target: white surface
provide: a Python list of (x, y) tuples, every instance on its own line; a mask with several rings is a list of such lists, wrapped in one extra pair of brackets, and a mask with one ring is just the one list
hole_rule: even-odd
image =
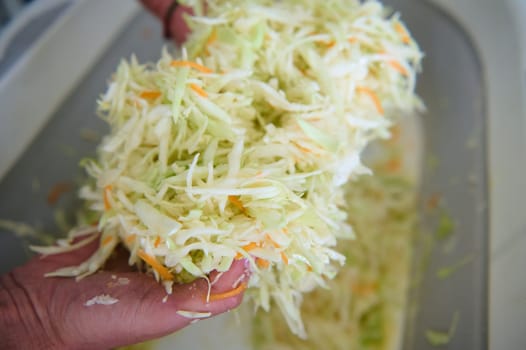
[(0, 81), (0, 132), (0, 179), (15, 162), (70, 91), (106, 49), (120, 29), (139, 10), (136, 1), (124, 0), (77, 0), (60, 19), (56, 21), (42, 37), (23, 55), (9, 72), (4, 75)]
[(520, 42), (525, 49), (526, 5), (525, 0), (511, 0), (507, 2), (491, 0), (434, 0), (442, 7), (452, 14), (465, 28), (473, 39), (482, 59), (488, 91), (489, 131), (489, 148), (490, 160), (489, 164), (490, 210), (490, 303), (489, 307), (490, 319), (490, 349), (522, 350), (526, 348), (526, 279), (523, 274), (526, 263), (526, 213), (524, 209), (524, 200), (526, 196), (526, 152), (526, 116), (522, 99), (526, 96), (524, 92), (524, 52), (520, 52)]
[(6, 28), (0, 31), (0, 60), (2, 59), (13, 38), (26, 26), (33, 20), (45, 12), (60, 5), (72, 0), (41, 0), (23, 10), (20, 14), (17, 14), (16, 20), (9, 22)]

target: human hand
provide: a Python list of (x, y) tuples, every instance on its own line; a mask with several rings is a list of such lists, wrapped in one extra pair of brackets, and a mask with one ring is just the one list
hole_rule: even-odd
[[(168, 334), (187, 326), (194, 320), (180, 315), (176, 311), (209, 312), (211, 317), (237, 307), (242, 302), (242, 293), (216, 301), (205, 302), (209, 284), (203, 278), (188, 284), (174, 285), (173, 292), (163, 303), (166, 293), (164, 288), (150, 276), (133, 270), (127, 263), (127, 254), (123, 247), (107, 264), (104, 270), (78, 281), (68, 278), (45, 278), (44, 274), (65, 266), (76, 265), (88, 258), (98, 246), (96, 242), (73, 252), (36, 258), (0, 278), (0, 349), (105, 349), (132, 344)], [(211, 286), (211, 295), (230, 291), (249, 277), (243, 259), (233, 263), (229, 271), (222, 274), (211, 273), (210, 281), (218, 280)], [(99, 295), (108, 295), (119, 301), (111, 305), (85, 305), (88, 301)]]
[(142, 4), (151, 12), (163, 23), (165, 35), (166, 36), (174, 39), (177, 44), (183, 43), (186, 39), (190, 31), (184, 19), (184, 13), (192, 13), (190, 8), (178, 4), (173, 0), (141, 0)]

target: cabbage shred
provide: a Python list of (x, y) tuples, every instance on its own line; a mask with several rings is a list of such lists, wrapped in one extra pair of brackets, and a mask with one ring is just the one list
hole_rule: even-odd
[(213, 270), (226, 271), (234, 259), (245, 258), (250, 262), (252, 273), (247, 294), (257, 307), (268, 311), (272, 301), (278, 306), (292, 331), (300, 337), (306, 336), (300, 312), (303, 293), (328, 284), (346, 258), (334, 249), (337, 239), (350, 239), (354, 237), (348, 218), (343, 186), (351, 179), (371, 171), (361, 163), (362, 150), (374, 139), (388, 138), (393, 111), (412, 111), (422, 105), (414, 93), (415, 80), (422, 54), (396, 15), (391, 15), (379, 2), (294, 0), (285, 2), (232, 0), (210, 2), (205, 17), (196, 1), (185, 2), (195, 8), (196, 15), (189, 18), (193, 33), (177, 61), (164, 49), (158, 63), (140, 64), (134, 57), (120, 64), (99, 104), (100, 113), (111, 129), (99, 147), (97, 159), (86, 162), (86, 170), (94, 182), (81, 189), (81, 195), (99, 215), (98, 228), (102, 232), (100, 249), (82, 265), (59, 270), (49, 275), (84, 277), (98, 270), (120, 242), (130, 250), (130, 264), (143, 264), (170, 289), (171, 284), (205, 276)]

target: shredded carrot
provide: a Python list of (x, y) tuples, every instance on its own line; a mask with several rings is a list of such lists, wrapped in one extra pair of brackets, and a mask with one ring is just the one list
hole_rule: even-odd
[(133, 243), (136, 239), (136, 235), (134, 234), (130, 234), (132, 235), (128, 235), (125, 239), (125, 242), (129, 244)]
[(280, 252), (281, 258), (285, 265), (288, 265), (289, 263), (289, 261), (287, 256), (282, 250), (281, 254)]
[(281, 246), (273, 240), (271, 236), (269, 234), (265, 234), (265, 238), (269, 241), (270, 241), (275, 248), (280, 248)]
[(411, 40), (407, 30), (404, 28), (405, 27), (398, 22), (396, 23), (395, 24), (394, 29), (400, 34), (402, 41), (405, 44), (409, 44)]
[(348, 38), (348, 42), (352, 44), (358, 42), (358, 39), (356, 37), (352, 37), (352, 36)]
[(248, 252), (249, 251), (259, 247), (259, 244), (254, 242), (252, 242), (242, 247), (244, 250)]
[(154, 247), (156, 248), (160, 245), (161, 241), (161, 237), (159, 236), (158, 235), (154, 243)]
[(309, 265), (307, 265), (307, 271), (312, 272), (313, 270), (313, 268)]
[(212, 73), (213, 71), (209, 68), (192, 61), (181, 61), (175, 60), (171, 62), (171, 66), (176, 67), (188, 67), (193, 68), (203, 73)]
[(208, 55), (210, 55), (209, 46), (217, 40), (217, 36), (215, 28), (214, 28), (209, 36), (205, 45), (205, 53)]
[(270, 266), (270, 262), (268, 260), (260, 258), (256, 258), (256, 264), (261, 268), (268, 268)]
[(396, 157), (389, 160), (386, 165), (386, 169), (390, 172), (396, 172), (400, 170), (401, 168), (401, 159), (398, 157)]
[(240, 201), (238, 196), (229, 195), (228, 198), (228, 200), (242, 212), (246, 214), (246, 209), (241, 201)]
[(327, 41), (323, 40), (317, 40), (315, 41), (329, 48), (333, 47), (336, 43), (334, 40)]
[(154, 269), (157, 271), (163, 280), (173, 280), (173, 276), (167, 268), (158, 262), (156, 258), (146, 253), (142, 250), (137, 251), (137, 255)]
[(357, 87), (357, 92), (367, 94), (371, 99), (375, 105), (376, 108), (378, 112), (379, 113), (383, 115), (384, 111), (380, 100), (376, 94), (369, 88), (365, 87)]
[(48, 203), (52, 205), (56, 204), (62, 195), (66, 193), (71, 191), (73, 188), (72, 184), (67, 182), (61, 182), (54, 185), (49, 192), (47, 199)]
[[(255, 242), (252, 242), (242, 247), (242, 249), (248, 252), (256, 248), (260, 248), (260, 244)], [(238, 260), (244, 257), (244, 256), (242, 253), (238, 252), (235, 257), (236, 260)]]
[(215, 29), (212, 29), (212, 31), (207, 40), (206, 45), (207, 46), (208, 46), (217, 40), (217, 33)]
[(111, 185), (108, 185), (104, 187), (103, 194), (104, 209), (107, 211), (111, 209), (111, 204), (109, 200), (109, 197), (111, 193), (112, 187)]
[(245, 290), (247, 286), (246, 282), (242, 282), (235, 288), (229, 291), (221, 293), (214, 294), (210, 294), (209, 301), (216, 301), (221, 300), (239, 295), (240, 294)]
[(113, 237), (112, 236), (108, 236), (103, 239), (101, 244), (103, 245), (101, 246), (107, 246), (113, 239)]
[(401, 136), (401, 129), (399, 125), (396, 125), (391, 128), (391, 136), (389, 140), (391, 143), (395, 143), (399, 141)]
[(199, 95), (204, 98), (206, 98), (208, 97), (208, 93), (199, 86), (198, 85), (194, 83), (190, 83), (189, 85), (191, 89)]
[(397, 61), (396, 60), (392, 60), (388, 62), (390, 66), (401, 74), (405, 76), (408, 76), (409, 73), (408, 73), (407, 69), (403, 66)]
[(430, 209), (436, 209), (440, 203), (441, 197), (439, 193), (433, 193), (429, 198), (427, 202), (427, 207)]
[(361, 296), (365, 296), (369, 295), (373, 293), (377, 290), (378, 286), (377, 283), (372, 282), (374, 283), (357, 283), (352, 285), (351, 288), (353, 292)]
[(288, 234), (289, 232), (289, 231), (285, 226), (282, 230), (284, 234)]
[(154, 100), (157, 98), (162, 95), (160, 91), (144, 91), (140, 93), (139, 97), (140, 97), (145, 99)]
[(291, 143), (292, 143), (301, 151), (305, 153), (311, 153), (313, 152), (309, 149), (300, 145), (296, 142), (292, 141)]

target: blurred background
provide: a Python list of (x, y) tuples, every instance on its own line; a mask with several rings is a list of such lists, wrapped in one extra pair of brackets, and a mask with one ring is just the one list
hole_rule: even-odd
[(33, 2), (33, 0), (2, 0), (0, 3), (0, 26), (2, 27), (9, 21), (14, 17), (29, 3)]

